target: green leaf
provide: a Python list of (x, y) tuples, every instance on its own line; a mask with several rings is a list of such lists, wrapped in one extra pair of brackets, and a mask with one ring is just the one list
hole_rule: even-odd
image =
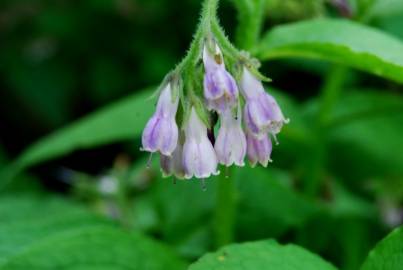
[(138, 233), (123, 230), (111, 222), (95, 216), (79, 206), (57, 197), (15, 194), (0, 199), (0, 269), (185, 269), (184, 263), (166, 247)]
[(329, 186), (332, 192), (332, 198), (328, 206), (329, 213), (336, 219), (356, 218), (360, 218), (368, 220), (372, 218), (374, 220), (377, 216), (377, 210), (375, 206), (370, 202), (361, 197), (357, 194), (352, 193), (343, 186), (337, 181), (331, 182), (329, 180)]
[(398, 270), (402, 269), (403, 263), (403, 227), (400, 227), (391, 233), (384, 239), (372, 250), (360, 270)]
[(165, 269), (184, 269), (185, 265), (172, 254), (168, 249), (137, 233), (130, 233), (103, 226), (98, 226), (68, 231), (49, 237), (26, 248), (19, 253), (7, 259), (0, 268), (12, 270), (23, 269), (118, 269), (148, 269), (152, 270)]
[(30, 147), (19, 157), (10, 171), (3, 172), (6, 177), (10, 177), (15, 173), (33, 165), (68, 154), (75, 150), (84, 149), (124, 140), (134, 140), (140, 135), (148, 119), (151, 115), (154, 109), (154, 101), (149, 98), (151, 94), (150, 91), (144, 91), (139, 94), (135, 94), (90, 115), (42, 139)]
[(349, 89), (339, 100), (335, 107), (332, 109), (330, 124), (332, 126), (342, 126), (343, 124), (347, 124), (351, 122), (356, 122), (364, 119), (388, 116), (398, 114), (403, 108), (403, 98), (400, 94), (386, 92), (381, 89)]
[(281, 245), (271, 240), (267, 240), (240, 244), (236, 244), (225, 247), (214, 253), (208, 254), (204, 256), (195, 263), (190, 266), (188, 270), (199, 270), (210, 269), (221, 270), (228, 269), (235, 270), (239, 269), (246, 270), (265, 269), (288, 270), (310, 270), (314, 269), (327, 270), (335, 270), (336, 268), (319, 257), (300, 247), (293, 245)]
[(403, 152), (396, 149), (403, 149), (403, 143), (401, 139), (401, 134), (403, 131), (403, 115), (400, 113), (403, 109), (403, 99), (400, 95), (384, 93), (379, 91), (367, 91), (363, 90), (359, 92), (355, 91), (350, 91), (343, 96), (338, 103), (332, 113), (332, 118), (330, 126), (329, 139), (332, 154), (331, 160), (336, 172), (346, 173), (343, 178), (348, 179), (354, 178), (359, 179), (366, 177), (387, 176), (400, 175), (403, 171)]
[(403, 1), (399, 0), (376, 0), (369, 10), (366, 15), (367, 19), (370, 18), (386, 17), (396, 15), (402, 15), (403, 13)]
[(372, 73), (398, 82), (403, 83), (403, 43), (396, 38), (380, 31), (360, 24), (345, 20), (331, 19), (316, 19), (313, 20), (289, 24), (276, 27), (267, 33), (260, 45), (254, 50), (257, 57), (263, 60), (282, 58), (298, 57), (318, 59), (338, 63)]
[(323, 208), (303, 196), (293, 189), (291, 176), (287, 173), (273, 168), (266, 169), (258, 167), (254, 168), (244, 167), (239, 170), (239, 179), (238, 183), (239, 197), (238, 218), (237, 225), (243, 238), (248, 239), (255, 239), (265, 237), (273, 237), (279, 235), (289, 228), (302, 226), (304, 224), (315, 215), (322, 212)]
[(26, 247), (45, 237), (74, 228), (90, 226), (97, 224), (108, 224), (105, 221), (90, 214), (82, 208), (55, 197), (48, 196), (43, 197), (28, 195), (15, 195), (11, 196), (5, 196), (0, 199), (0, 236), (0, 264), (10, 256), (17, 254)]

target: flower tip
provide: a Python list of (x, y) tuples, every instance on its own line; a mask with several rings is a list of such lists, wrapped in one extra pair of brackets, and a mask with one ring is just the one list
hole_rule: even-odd
[(173, 151), (166, 151), (160, 150), (160, 153), (165, 156), (169, 158), (172, 158), (173, 156)]
[(200, 176), (195, 176), (198, 178), (204, 179), (208, 178), (212, 176), (216, 176), (220, 175), (220, 171), (219, 170), (215, 170), (217, 171), (210, 173)]
[(267, 167), (269, 162), (270, 162), (270, 159), (260, 162), (259, 162), (265, 169)]
[(257, 161), (250, 161), (249, 163), (251, 168), (255, 168), (257, 164)]
[(168, 173), (166, 172), (161, 168), (160, 170), (162, 174), (163, 179), (164, 178), (167, 178), (172, 176), (172, 173)]
[(245, 162), (243, 161), (241, 162), (235, 162), (235, 165), (239, 167), (244, 167), (245, 166)]

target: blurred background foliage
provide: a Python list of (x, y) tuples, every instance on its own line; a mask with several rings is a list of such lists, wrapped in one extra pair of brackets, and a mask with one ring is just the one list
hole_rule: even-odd
[[(184, 56), (197, 25), (201, 2), (197, 0), (129, 0), (47, 1), (1, 0), (0, 5), (0, 161), (0, 269), (168, 269), (182, 269), (207, 252), (213, 251), (224, 244), (273, 238), (282, 244), (293, 243), (317, 254), (340, 269), (358, 269), (374, 245), (403, 222), (403, 87), (403, 2), (399, 0), (264, 0), (262, 39), (250, 49), (262, 62), (262, 71), (273, 79), (268, 91), (274, 94), (291, 122), (279, 136), (280, 144), (274, 148), (272, 164), (267, 168), (245, 168), (229, 170), (229, 179), (210, 179), (205, 193), (197, 181), (177, 181), (161, 178), (156, 157), (150, 169), (146, 169), (147, 157), (139, 151), (141, 131), (155, 104), (148, 98), (167, 72)], [(233, 0), (220, 2), (220, 20), (231, 40), (242, 42), (242, 37), (236, 37), (237, 12), (232, 3), (253, 5), (262, 0)], [(392, 243), (403, 261), (403, 234), (399, 231), (380, 244), (380, 254)], [(371, 258), (361, 269), (403, 269), (403, 265), (397, 264), (388, 268), (377, 268), (377, 258)], [(210, 258), (206, 257), (196, 269), (209, 269)], [(272, 242), (257, 242), (262, 246), (275, 249)], [(237, 183), (226, 188), (225, 180)], [(308, 21), (306, 25), (293, 25), (300, 21)], [(326, 21), (309, 23), (318, 18)], [(302, 261), (306, 254), (298, 253)]]

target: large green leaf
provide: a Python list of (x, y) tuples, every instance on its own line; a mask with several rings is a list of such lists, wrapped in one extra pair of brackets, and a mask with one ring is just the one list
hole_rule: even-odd
[(60, 198), (47, 196), (38, 197), (23, 195), (0, 198), (0, 269), (185, 269), (185, 264), (166, 247), (138, 233), (123, 230), (116, 225), (99, 217), (93, 215), (84, 209)]
[(273, 241), (269, 240), (240, 244), (236, 244), (225, 247), (214, 253), (205, 255), (195, 263), (190, 266), (189, 270), (202, 270), (206, 269), (224, 270), (226, 269), (237, 270), (274, 269), (279, 270), (310, 270), (314, 269), (327, 270), (335, 270), (336, 268), (319, 257), (300, 247), (293, 245), (287, 245), (283, 246)]
[(118, 141), (133, 139), (133, 140), (139, 136), (147, 121), (154, 109), (154, 101), (150, 99), (151, 91), (144, 91), (139, 94), (135, 94), (90, 115), (40, 140), (25, 151), (14, 164), (13, 169), (14, 172), (39, 163), (65, 155), (75, 150), (89, 148)]
[(141, 235), (136, 233), (130, 233), (103, 226), (98, 226), (68, 231), (54, 235), (36, 243), (26, 248), (19, 253), (7, 259), (0, 267), (0, 269), (90, 269), (162, 269), (185, 269), (184, 264), (173, 255), (168, 249)]
[(370, 253), (363, 265), (361, 270), (401, 270), (403, 267), (403, 228), (401, 227), (395, 230), (390, 234), (375, 247)]
[(366, 71), (398, 82), (403, 83), (403, 43), (395, 37), (385, 34), (378, 30), (346, 20), (330, 19), (316, 19), (275, 27), (273, 30), (269, 31), (255, 50), (257, 57), (263, 60), (279, 58), (301, 57), (319, 59), (339, 63)]
[(51, 235), (75, 228), (79, 228), (102, 224), (107, 224), (107, 222), (90, 214), (82, 208), (55, 197), (47, 196), (43, 197), (22, 195), (17, 193), (12, 196), (5, 196), (0, 199), (0, 264), (10, 256), (17, 254), (23, 249), (41, 239)]

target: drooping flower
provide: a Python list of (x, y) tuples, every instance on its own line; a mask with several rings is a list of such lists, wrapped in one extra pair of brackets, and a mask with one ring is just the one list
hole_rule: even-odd
[(185, 178), (189, 178), (193, 177), (200, 178), (206, 178), (212, 175), (218, 174), (217, 167), (217, 158), (213, 147), (207, 135), (207, 128), (198, 115), (194, 107), (192, 107), (188, 121), (186, 124), (185, 133), (185, 141), (183, 151), (183, 164), (185, 172)]
[(179, 179), (183, 179), (185, 174), (182, 160), (183, 146), (179, 141), (177, 145), (177, 146), (171, 156), (167, 156), (162, 154), (160, 156), (160, 164), (162, 172), (164, 177), (168, 177), (173, 175), (177, 178)]
[(284, 118), (280, 108), (276, 101), (272, 96), (265, 92), (262, 82), (255, 77), (247, 68), (244, 68), (241, 80), (241, 87), (242, 93), (245, 98), (246, 102), (244, 110), (244, 116), (246, 125), (249, 131), (258, 137), (265, 136), (269, 132), (273, 134), (279, 133), (284, 123), (288, 123), (288, 120)]
[(220, 115), (220, 119), (221, 125), (214, 147), (217, 155), (218, 161), (222, 164), (228, 166), (235, 164), (239, 166), (244, 166), (244, 160), (246, 153), (247, 144), (245, 135), (242, 129), (240, 108), (238, 108), (237, 116), (233, 116), (232, 112), (231, 110), (227, 110)]
[(266, 167), (269, 161), (271, 161), (270, 156), (271, 156), (272, 148), (272, 144), (270, 139), (268, 135), (267, 134), (259, 138), (255, 136), (248, 131), (246, 132), (247, 148), (247, 155), (250, 163), (252, 167), (255, 167), (258, 162), (263, 166)]
[(222, 53), (217, 44), (215, 44), (215, 51), (213, 56), (206, 46), (204, 46), (203, 53), (203, 61), (205, 69), (204, 82), (204, 96), (209, 110), (214, 110), (218, 112), (222, 112), (235, 106), (236, 106), (239, 93), (238, 88), (234, 79), (230, 73), (226, 70)]
[(173, 95), (171, 85), (169, 82), (161, 92), (157, 105), (156, 111), (147, 124), (143, 132), (142, 139), (143, 151), (153, 152), (159, 151), (162, 155), (171, 156), (177, 146), (178, 138), (178, 127), (175, 120), (179, 99), (179, 95)]

